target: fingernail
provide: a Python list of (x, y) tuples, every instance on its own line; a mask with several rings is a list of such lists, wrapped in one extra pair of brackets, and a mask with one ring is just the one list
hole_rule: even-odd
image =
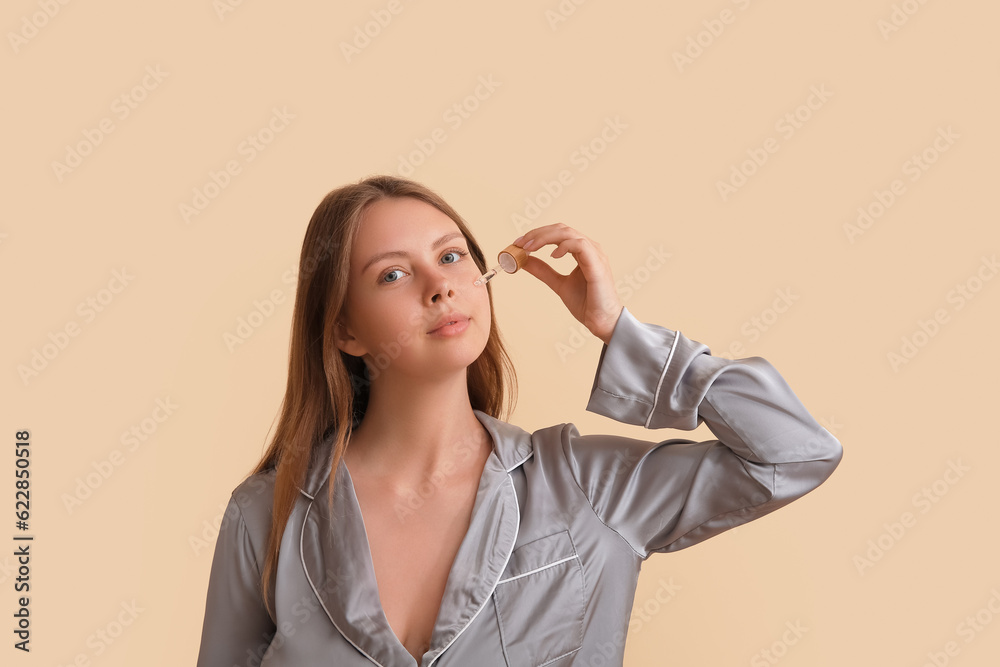
[(524, 235), (522, 235), (515, 239), (513, 243), (516, 244), (521, 241), (524, 237)]
[(533, 244), (535, 239), (531, 239), (533, 240), (530, 240), (521, 247), (525, 250), (526, 250), (530, 248)]

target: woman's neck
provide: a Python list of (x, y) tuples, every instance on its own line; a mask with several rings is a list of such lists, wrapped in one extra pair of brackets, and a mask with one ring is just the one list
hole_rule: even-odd
[(436, 472), (462, 469), (468, 463), (481, 460), (481, 453), (492, 448), (492, 440), (473, 412), (468, 393), (466, 376), (461, 374), (452, 379), (415, 388), (382, 376), (377, 384), (372, 385), (364, 418), (352, 433), (345, 456), (348, 467), (362, 468), (369, 474), (388, 479), (395, 479), (400, 486), (416, 487)]

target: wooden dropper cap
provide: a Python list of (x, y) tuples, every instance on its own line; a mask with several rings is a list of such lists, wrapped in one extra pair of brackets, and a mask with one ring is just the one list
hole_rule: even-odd
[(508, 273), (514, 273), (521, 268), (523, 268), (524, 263), (528, 256), (528, 252), (522, 248), (512, 244), (498, 254), (498, 261), (502, 269)]

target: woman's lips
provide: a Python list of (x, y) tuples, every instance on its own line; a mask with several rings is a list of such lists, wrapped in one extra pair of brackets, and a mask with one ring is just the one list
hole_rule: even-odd
[(454, 336), (460, 334), (466, 330), (469, 323), (469, 319), (460, 319), (451, 324), (447, 324), (429, 332), (429, 335), (447, 336)]

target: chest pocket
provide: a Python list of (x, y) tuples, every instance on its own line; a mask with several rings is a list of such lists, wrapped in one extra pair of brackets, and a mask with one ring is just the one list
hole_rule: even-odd
[(582, 564), (567, 530), (531, 541), (513, 551), (506, 570), (495, 590), (494, 597), (505, 656), (510, 667), (537, 667), (561, 664), (561, 659), (570, 660), (573, 653), (581, 648), (584, 638), (585, 590)]

